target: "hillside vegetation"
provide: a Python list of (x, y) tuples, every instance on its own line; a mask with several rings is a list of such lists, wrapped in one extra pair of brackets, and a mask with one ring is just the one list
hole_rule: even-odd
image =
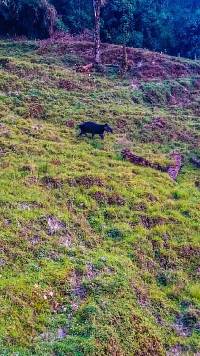
[[(76, 71), (76, 64), (90, 63), (91, 44), (84, 45), (84, 52), (80, 51), (80, 43), (43, 43), (39, 48), (37, 43), (27, 42), (22, 43), (0, 42), (0, 49), (0, 289), (0, 355), (133, 355), (140, 356), (153, 355), (197, 355), (200, 351), (200, 285), (199, 281), (200, 191), (200, 170), (190, 163), (190, 157), (200, 155), (200, 62), (178, 59), (139, 50), (130, 49), (129, 54), (133, 62), (132, 71), (123, 79), (116, 73), (116, 66), (119, 59), (118, 47), (104, 45), (103, 50), (104, 63), (108, 64), (105, 74), (81, 74)], [(171, 161), (170, 154), (176, 150), (183, 155), (183, 167), (176, 181), (172, 180), (167, 173), (147, 167), (138, 166), (122, 159), (121, 151), (125, 148), (153, 162), (167, 165)], [(78, 137), (77, 123), (89, 120), (108, 123), (114, 128), (114, 134), (106, 136), (105, 140)]]
[[(127, 46), (143, 48), (147, 48), (154, 51), (163, 52), (173, 55), (179, 55), (190, 58), (200, 58), (200, 5), (199, 0), (109, 0), (102, 1), (103, 6), (101, 10), (101, 37), (103, 42), (121, 44), (125, 43)], [(79, 34), (87, 30), (86, 32), (90, 31), (90, 37), (93, 37), (94, 31), (94, 15), (93, 0), (0, 0), (0, 36), (25, 36), (30, 39), (51, 37), (54, 31), (61, 31), (72, 34)]]

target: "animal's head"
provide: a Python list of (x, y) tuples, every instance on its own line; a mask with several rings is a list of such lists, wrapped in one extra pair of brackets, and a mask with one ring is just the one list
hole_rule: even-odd
[(104, 127), (105, 131), (111, 133), (113, 133), (113, 129), (107, 124), (105, 124)]

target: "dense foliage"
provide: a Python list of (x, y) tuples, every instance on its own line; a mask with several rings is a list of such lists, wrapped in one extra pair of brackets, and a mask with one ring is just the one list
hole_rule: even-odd
[(30, 38), (47, 37), (51, 35), (54, 29), (55, 24), (57, 15), (54, 7), (50, 5), (47, 0), (0, 0), (0, 34), (5, 36), (6, 35), (25, 35)]
[[(187, 56), (192, 58), (196, 57), (200, 57), (200, 7), (199, 0), (109, 0), (102, 11), (102, 40), (107, 42), (120, 43), (125, 42), (131, 46), (147, 48), (153, 50), (166, 52), (175, 55)], [(85, 29), (93, 29), (93, 15), (92, 0), (0, 0), (0, 33), (4, 35), (7, 34), (27, 35), (29, 37), (45, 37), (49, 36), (55, 23), (58, 29), (69, 31), (73, 33), (78, 33)], [(49, 6), (50, 1), (56, 10), (58, 15), (55, 22), (55, 13), (51, 14), (53, 8)]]

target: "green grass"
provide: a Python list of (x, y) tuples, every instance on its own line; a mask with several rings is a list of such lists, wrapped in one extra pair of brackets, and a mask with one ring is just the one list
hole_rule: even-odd
[[(0, 47), (0, 56), (9, 58), (9, 64), (1, 66), (0, 75), (0, 235), (0, 299), (1, 303), (0, 320), (0, 355), (164, 355), (173, 347), (180, 346), (183, 352), (196, 353), (200, 348), (199, 327), (194, 315), (199, 315), (199, 259), (200, 213), (199, 209), (200, 191), (196, 184), (200, 179), (200, 172), (189, 164), (188, 157), (194, 152), (199, 152), (200, 135), (196, 127), (200, 119), (195, 109), (200, 95), (196, 91), (187, 105), (170, 106), (166, 98), (172, 88), (190, 84), (192, 93), (194, 89), (192, 79), (162, 82), (162, 91), (153, 83), (143, 84), (139, 91), (133, 91), (128, 82), (116, 77), (111, 79), (99, 76), (83, 76), (62, 65), (50, 66), (44, 63), (47, 59), (35, 52), (32, 44), (22, 45), (3, 42)], [(122, 160), (120, 152), (125, 146), (137, 153), (162, 165), (169, 161), (169, 154), (173, 149), (180, 150), (185, 156), (184, 167), (175, 183), (165, 174), (150, 168), (138, 167)], [(79, 139), (75, 128), (69, 128), (65, 122), (72, 120), (75, 125), (89, 119), (109, 123), (115, 128), (115, 135), (105, 137), (105, 141), (87, 138)], [(166, 119), (166, 130), (154, 131), (147, 128), (155, 116)], [(176, 329), (177, 320), (188, 320), (188, 313), (193, 314), (194, 324), (185, 326), (185, 335)], [(64, 79), (69, 89), (62, 89), (60, 82)], [(154, 97), (153, 101), (145, 100)], [(55, 55), (55, 63), (59, 62)]]

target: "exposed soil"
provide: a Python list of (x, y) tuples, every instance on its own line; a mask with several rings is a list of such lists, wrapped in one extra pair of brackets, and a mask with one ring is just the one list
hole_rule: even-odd
[(125, 204), (125, 200), (120, 195), (116, 194), (107, 194), (103, 192), (98, 191), (93, 194), (94, 199), (98, 202), (110, 205), (116, 205), (121, 206)]
[[(127, 48), (128, 62), (128, 69), (131, 76), (140, 80), (153, 80), (196, 76), (200, 75), (200, 66), (196, 62), (188, 61), (158, 53), (154, 53), (147, 50), (132, 48)], [(78, 38), (66, 36), (66, 38), (57, 38), (40, 42), (40, 47), (37, 53), (42, 55), (46, 53), (55, 53), (55, 48), (58, 56), (61, 56), (67, 53), (78, 56), (84, 60), (85, 64), (89, 64), (93, 62), (93, 42), (83, 41)], [(123, 53), (122, 46), (114, 45), (103, 43), (102, 46), (102, 63), (105, 65), (121, 66), (123, 59)]]
[(167, 168), (157, 163), (150, 162), (150, 161), (140, 156), (136, 155), (133, 153), (128, 149), (124, 149), (122, 152), (122, 156), (124, 159), (129, 161), (137, 165), (141, 166), (148, 167), (159, 170), (163, 172), (166, 172), (167, 170)]
[(96, 186), (103, 187), (105, 185), (104, 181), (100, 178), (99, 177), (87, 176), (81, 176), (73, 179), (69, 179), (68, 182), (70, 186), (82, 186), (86, 188), (91, 188), (92, 186)]

